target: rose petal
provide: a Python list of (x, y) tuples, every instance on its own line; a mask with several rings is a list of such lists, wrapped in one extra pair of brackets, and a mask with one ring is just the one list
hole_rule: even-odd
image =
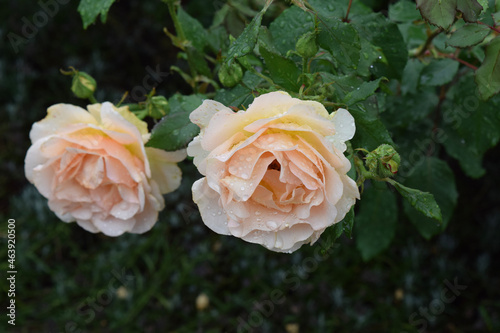
[(345, 141), (347, 141), (353, 138), (356, 130), (355, 126), (355, 122), (353, 117), (346, 109), (339, 108), (336, 112), (331, 115), (332, 119), (334, 125), (336, 130), (334, 135), (326, 138), (332, 142), (339, 151), (344, 152), (346, 149)]
[(93, 124), (97, 125), (97, 120), (85, 110), (77, 106), (66, 104), (57, 104), (48, 108), (46, 117), (42, 120), (34, 124), (30, 132), (30, 138), (32, 143), (34, 143), (38, 140), (47, 137), (51, 135), (64, 133), (71, 129), (74, 125), (83, 124)]
[(168, 193), (173, 191), (179, 187), (182, 179), (182, 172), (176, 163), (182, 161), (186, 156), (186, 150), (184, 149), (173, 152), (167, 152), (163, 150), (148, 147), (145, 149), (150, 163), (152, 179), (158, 184), (161, 193)]
[(193, 201), (198, 205), (204, 224), (215, 232), (220, 234), (227, 235), (231, 234), (227, 226), (228, 220), (224, 211), (219, 202), (219, 194), (211, 189), (208, 185), (205, 178), (203, 178), (198, 180), (194, 183), (192, 188), (193, 196)]

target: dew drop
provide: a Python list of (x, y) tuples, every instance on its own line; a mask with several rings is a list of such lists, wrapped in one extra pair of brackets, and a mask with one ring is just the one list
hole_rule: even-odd
[(266, 221), (266, 225), (272, 230), (276, 229), (278, 226), (276, 222), (272, 221), (268, 221), (267, 223)]

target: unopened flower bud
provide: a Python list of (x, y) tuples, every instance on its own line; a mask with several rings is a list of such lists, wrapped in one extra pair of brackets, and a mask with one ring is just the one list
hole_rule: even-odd
[(297, 52), (301, 57), (306, 58), (310, 58), (316, 55), (318, 51), (318, 47), (316, 41), (316, 33), (315, 31), (311, 31), (302, 35), (298, 40), (295, 47)]
[(400, 156), (394, 148), (390, 145), (386, 144), (381, 144), (378, 148), (371, 152), (366, 156), (366, 164), (370, 172), (376, 176), (381, 177), (379, 178), (393, 177), (397, 172), (401, 161)]
[(229, 88), (234, 86), (240, 82), (243, 76), (243, 71), (240, 65), (234, 61), (229, 66), (224, 62), (219, 70), (218, 75), (220, 81), (224, 86)]
[(159, 119), (163, 117), (169, 113), (170, 109), (170, 107), (167, 100), (164, 96), (153, 96), (150, 98), (148, 98), (147, 104), (147, 108), (149, 116), (153, 117), (151, 118)]
[(94, 94), (97, 85), (95, 79), (88, 74), (84, 72), (78, 71), (74, 71), (71, 89), (72, 91), (77, 97), (85, 99), (90, 97)]

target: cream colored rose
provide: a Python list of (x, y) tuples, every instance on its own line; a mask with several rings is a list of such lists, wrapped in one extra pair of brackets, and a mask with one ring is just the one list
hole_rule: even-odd
[(181, 172), (176, 163), (185, 158), (185, 150), (170, 152), (143, 146), (149, 137), (146, 123), (142, 122), (126, 107), (117, 108), (107, 101), (106, 103), (89, 105), (87, 111), (79, 107), (67, 104), (58, 104), (50, 107), (46, 118), (34, 124), (30, 133), (32, 144), (27, 153), (25, 161), (25, 173), (28, 180), (33, 183), (41, 194), (47, 198), (49, 206), (62, 221), (69, 222), (76, 221), (81, 227), (93, 233), (102, 232), (109, 236), (118, 236), (125, 232), (142, 233), (150, 230), (157, 220), (159, 211), (165, 207), (162, 193), (171, 192), (179, 186), (181, 179)]
[(304, 101), (290, 97), (286, 92), (273, 92), (257, 97), (247, 110), (236, 112), (215, 101), (207, 100), (190, 115), (190, 120), (201, 128), (200, 134), (188, 146), (188, 155), (193, 156), (195, 164), (204, 177), (193, 184), (193, 199), (198, 205), (204, 223), (216, 233), (239, 237), (249, 242), (260, 244), (271, 250), (281, 252), (293, 252), (305, 243), (314, 243), (328, 226), (341, 221), (359, 196), (355, 182), (346, 175), (352, 165), (343, 154), (346, 149), (345, 141), (353, 137), (355, 130), (354, 119), (347, 110), (340, 109), (330, 115), (321, 103), (310, 101)]

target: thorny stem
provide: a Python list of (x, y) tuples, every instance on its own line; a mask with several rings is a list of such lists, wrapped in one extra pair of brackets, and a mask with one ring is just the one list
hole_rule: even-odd
[(476, 70), (479, 68), (475, 66), (457, 57), (453, 55), (451, 55), (447, 57), (449, 57), (449, 58), (457, 61), (474, 70)]
[(476, 23), (487, 26), (489, 28), (494, 31), (498, 33), (500, 33), (500, 30), (497, 28), (484, 23), (480, 21), (479, 21)]
[(425, 43), (417, 54), (416, 56), (418, 57), (422, 56), (429, 47), (433, 39), (443, 31), (443, 29), (442, 28), (438, 28), (430, 34), (425, 42)]
[(457, 61), (474, 70), (476, 70), (479, 68), (475, 66), (466, 61), (463, 60), (458, 57), (457, 54), (451, 54), (443, 53), (439, 52), (438, 55), (444, 57)]

